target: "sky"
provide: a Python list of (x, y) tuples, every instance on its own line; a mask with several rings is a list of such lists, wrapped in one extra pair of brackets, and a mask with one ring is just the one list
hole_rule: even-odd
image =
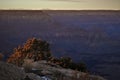
[(0, 0), (0, 9), (36, 9), (34, 10), (39, 9), (46, 9), (61, 10), (100, 10), (98, 9), (103, 10), (120, 10), (120, 0)]

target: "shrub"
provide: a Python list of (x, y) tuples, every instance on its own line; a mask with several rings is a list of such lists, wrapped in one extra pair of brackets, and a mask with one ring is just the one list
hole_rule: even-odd
[(45, 41), (40, 40), (33, 38), (32, 39), (28, 39), (24, 45), (22, 46), (17, 47), (19, 48), (15, 48), (13, 54), (9, 57), (7, 61), (10, 63), (17, 64), (15, 65), (21, 66), (23, 63), (25, 58), (26, 59), (34, 59), (34, 61), (45, 60), (49, 59), (50, 56), (51, 58), (51, 52), (50, 51), (49, 44)]

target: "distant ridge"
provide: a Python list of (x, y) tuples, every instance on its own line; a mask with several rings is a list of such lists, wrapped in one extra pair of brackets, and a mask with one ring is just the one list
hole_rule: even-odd
[(45, 9), (38, 10), (30, 9), (32, 10), (28, 9), (0, 9), (0, 11), (106, 11), (104, 12), (109, 11), (120, 11), (120, 10), (101, 10), (103, 9), (99, 10), (59, 10), (47, 9), (49, 10)]
[(120, 12), (120, 10), (20, 10), (12, 9), (8, 10), (10, 9), (6, 10), (8, 9), (2, 9), (4, 10), (0, 10), (0, 13), (7, 12), (14, 12), (12, 13), (17, 12), (19, 13), (20, 12), (36, 13), (41, 13), (39, 12), (50, 13), (69, 13), (67, 14), (75, 13), (75, 14), (80, 12), (81, 13), (102, 13), (100, 14), (107, 13), (111, 13), (109, 14), (113, 13), (117, 14), (115, 13), (119, 14)]

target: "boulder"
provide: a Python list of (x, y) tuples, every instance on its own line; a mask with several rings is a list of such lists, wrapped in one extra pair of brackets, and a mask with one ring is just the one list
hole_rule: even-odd
[(0, 80), (23, 80), (25, 76), (25, 74), (24, 70), (23, 70), (20, 68), (14, 65), (3, 62), (0, 62)]

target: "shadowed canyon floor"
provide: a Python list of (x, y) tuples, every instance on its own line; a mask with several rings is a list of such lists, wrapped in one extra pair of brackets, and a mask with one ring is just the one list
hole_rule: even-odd
[(51, 44), (51, 48), (54, 55), (58, 57), (65, 56), (71, 56), (75, 62), (83, 61), (87, 63), (88, 67), (91, 72), (95, 72), (95, 74), (99, 74), (110, 80), (119, 80), (120, 78), (119, 76), (120, 72), (120, 21), (120, 11), (63, 11), (51, 11), (47, 10), (39, 11), (19, 11), (15, 10), (11, 11), (7, 11), (1, 10), (0, 13), (0, 37), (1, 35), (0, 42), (0, 52), (4, 54), (9, 55), (6, 53), (12, 53), (13, 48), (17, 47), (20, 43), (21, 44), (29, 38), (34, 37), (43, 39), (47, 41)]

